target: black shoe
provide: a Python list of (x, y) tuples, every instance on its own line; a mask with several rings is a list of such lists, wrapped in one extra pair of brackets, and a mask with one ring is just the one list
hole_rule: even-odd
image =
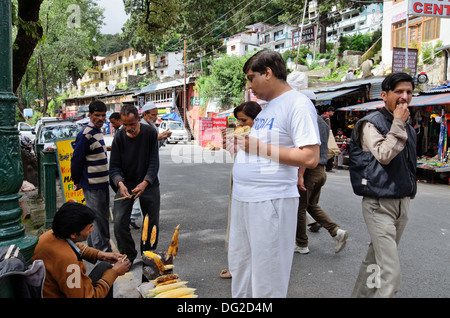
[(134, 229), (138, 229), (141, 228), (137, 225), (136, 224), (134, 220), (132, 220), (131, 222), (130, 220), (130, 224)]
[(322, 226), (317, 222), (312, 223), (308, 224), (309, 228), (310, 231), (313, 232), (318, 232)]

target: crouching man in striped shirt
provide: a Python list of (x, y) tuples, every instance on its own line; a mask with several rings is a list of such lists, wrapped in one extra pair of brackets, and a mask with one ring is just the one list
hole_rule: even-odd
[(105, 143), (101, 129), (106, 119), (106, 105), (100, 101), (92, 101), (89, 106), (89, 112), (90, 122), (81, 130), (76, 139), (73, 155), (71, 161), (71, 174), (75, 190), (83, 189), (86, 205), (93, 210), (96, 215), (93, 225), (94, 229), (88, 239), (88, 245), (104, 252), (111, 252), (109, 224), (109, 179), (108, 162)]

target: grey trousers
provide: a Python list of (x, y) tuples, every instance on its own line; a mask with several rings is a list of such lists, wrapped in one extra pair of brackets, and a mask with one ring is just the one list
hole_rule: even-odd
[(90, 208), (95, 212), (96, 218), (93, 223), (94, 228), (92, 232), (89, 236), (87, 241), (88, 245), (102, 251), (107, 252), (112, 252), (110, 241), (109, 220), (110, 215), (109, 208), (109, 187), (104, 187), (106, 188), (90, 190), (88, 189), (83, 189), (84, 197), (85, 195), (86, 205)]
[(400, 199), (389, 199), (364, 197), (362, 201), (362, 212), (371, 240), (367, 254), (361, 265), (354, 289), (351, 296), (354, 297), (394, 297), (399, 290), (401, 273), (400, 268), (400, 263), (397, 248), (401, 237), (408, 220), (410, 199), (409, 197)]

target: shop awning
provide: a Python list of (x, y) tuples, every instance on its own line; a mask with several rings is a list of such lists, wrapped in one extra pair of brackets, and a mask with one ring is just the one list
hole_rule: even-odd
[[(152, 92), (163, 90), (175, 87), (183, 86), (184, 84), (184, 79), (177, 79), (175, 80), (161, 83), (151, 84), (142, 88), (140, 91), (136, 92), (135, 91), (135, 95), (139, 95)], [(186, 84), (190, 84), (192, 78), (194, 77), (188, 77), (186, 80)]]
[(234, 113), (234, 107), (230, 109), (222, 112), (215, 115), (214, 117), (219, 118), (224, 118), (229, 116), (233, 116), (234, 115), (233, 111)]
[(316, 93), (316, 105), (322, 105), (331, 104), (331, 100), (337, 97), (348, 94), (349, 93), (355, 91), (359, 89), (359, 87), (354, 87), (356, 88), (344, 89), (335, 91), (327, 92), (322, 92)]
[[(425, 95), (421, 95), (413, 97), (411, 101), (410, 106), (418, 107), (421, 106), (446, 105), (450, 104), (450, 93), (443, 93), (445, 94)], [(376, 101), (360, 104), (339, 108), (336, 110), (345, 111), (366, 111), (379, 109), (384, 107), (384, 101)]]

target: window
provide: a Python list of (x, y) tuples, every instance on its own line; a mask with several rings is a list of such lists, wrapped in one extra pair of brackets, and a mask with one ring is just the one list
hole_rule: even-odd
[[(415, 17), (410, 18), (409, 25), (409, 44), (416, 43), (420, 47), (421, 43), (427, 41), (438, 39), (440, 36), (440, 19), (432, 17)], [(391, 43), (392, 47), (406, 47), (406, 21), (404, 20), (399, 22), (392, 25), (392, 39)]]

